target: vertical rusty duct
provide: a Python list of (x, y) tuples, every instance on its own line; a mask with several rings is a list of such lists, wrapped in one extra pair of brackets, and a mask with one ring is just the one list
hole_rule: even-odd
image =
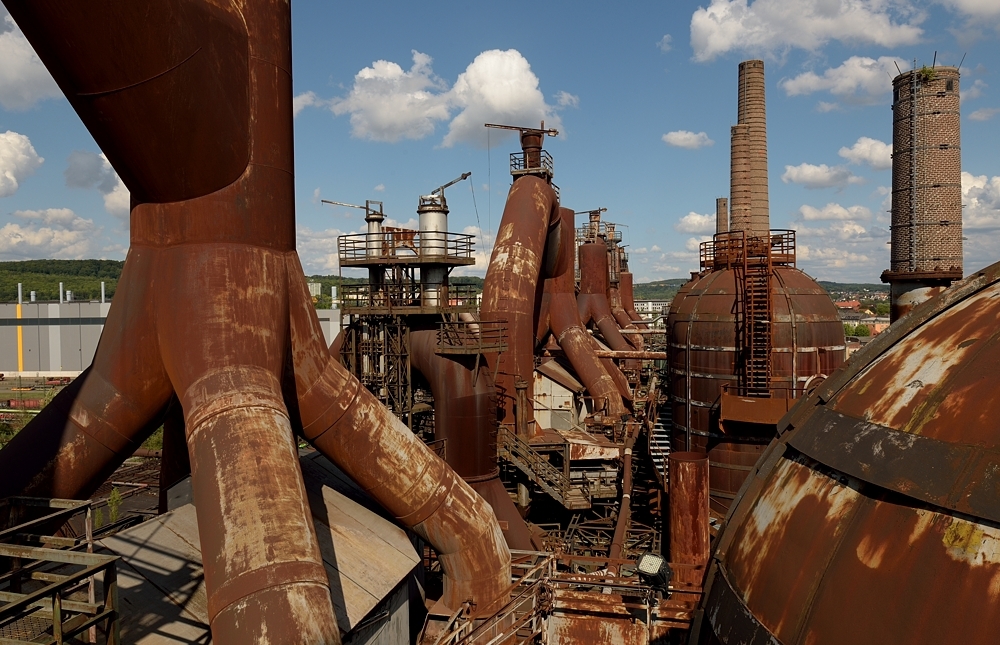
[(633, 274), (628, 271), (623, 271), (620, 275), (620, 289), (622, 301), (622, 305), (624, 309), (638, 329), (648, 329), (648, 324), (641, 322), (642, 317), (635, 311)]
[(577, 297), (581, 322), (585, 325), (594, 322), (607, 344), (614, 350), (623, 351), (635, 349), (622, 335), (611, 312), (607, 297), (608, 285), (608, 270), (606, 244), (602, 241), (584, 243), (579, 248), (580, 280), (580, 291)]
[(729, 223), (728, 200), (726, 197), (716, 198), (716, 234), (729, 232)]
[[(435, 455), (393, 414), (345, 370), (337, 358), (323, 351), (322, 333), (303, 279), (291, 293), (291, 332), (298, 410), (304, 436), (405, 525), (429, 542), (438, 553), (445, 574), (443, 604), (454, 609), (470, 598), (483, 609), (501, 600), (510, 580), (510, 554), (497, 520), (488, 503), (446, 463)], [(301, 274), (297, 257), (288, 259)]]
[[(632, 482), (632, 454), (635, 441), (635, 434), (639, 426), (635, 423), (631, 423), (622, 450), (622, 462), (621, 466), (622, 478), (620, 504), (608, 556), (613, 561), (622, 558), (628, 529), (631, 519), (631, 495), (633, 487)], [(616, 575), (619, 569), (619, 565), (613, 562), (609, 566), (609, 572)]]
[(172, 401), (163, 424), (163, 434), (161, 456), (159, 486), (159, 510), (161, 514), (168, 511), (168, 493), (170, 488), (191, 474), (191, 467), (186, 438), (183, 412), (178, 401)]
[(618, 417), (625, 412), (620, 386), (615, 377), (615, 373), (624, 381), (620, 371), (610, 360), (604, 362), (595, 355), (593, 345), (594, 341), (585, 330), (580, 320), (576, 298), (573, 254), (574, 240), (574, 215), (572, 209), (560, 208), (558, 212), (559, 229), (559, 246), (552, 277), (547, 278), (544, 283), (541, 309), (543, 314), (539, 322), (540, 332), (537, 339), (541, 343), (550, 330), (566, 355), (578, 376), (595, 402), (595, 409), (605, 408), (608, 414)]
[(767, 150), (764, 64), (763, 60), (749, 60), (740, 63), (738, 81), (738, 116), (737, 123), (748, 125), (749, 151), (750, 226), (747, 232), (756, 236), (766, 236), (769, 231), (769, 212)]
[[(669, 455), (669, 538), (670, 558), (672, 562), (702, 566), (707, 565), (710, 552), (709, 513), (709, 458), (706, 453), (694, 452), (674, 452)], [(675, 571), (676, 581), (701, 585), (701, 576), (683, 568)]]
[[(475, 363), (473, 357), (444, 356), (437, 354), (437, 330), (418, 330), (410, 331), (410, 358), (412, 367), (423, 375), (428, 382), (434, 398), (435, 424), (435, 440), (444, 440), (447, 464), (464, 479), (489, 502), (497, 518), (507, 525), (504, 536), (510, 548), (529, 550), (532, 546), (528, 529), (502, 484), (496, 459), (496, 415), (495, 388), (492, 377), (485, 362)], [(518, 409), (518, 418), (524, 414)]]
[(527, 392), (528, 382), (523, 380), (517, 380), (515, 383), (516, 394), (515, 421), (515, 431), (517, 435), (526, 438), (530, 436), (527, 419), (528, 415), (527, 411), (528, 405)]
[(541, 154), (544, 134), (541, 130), (536, 131), (521, 131), (520, 136), (520, 141), (525, 161), (526, 168), (541, 168)]
[(619, 283), (611, 284), (608, 289), (606, 296), (610, 310), (623, 335), (627, 337), (628, 342), (637, 350), (642, 350), (644, 345), (642, 335), (637, 333), (628, 333), (634, 332), (638, 329), (632, 320), (629, 314), (625, 311), (622, 300)]
[[(510, 190), (484, 284), (480, 315), (484, 322), (504, 322), (508, 331), (509, 350), (500, 354), (488, 356), (490, 367), (496, 374), (500, 421), (514, 423), (514, 382), (519, 378), (529, 382), (528, 397), (533, 400), (534, 336), (540, 295), (539, 284), (543, 256), (549, 224), (557, 215), (558, 200), (550, 185), (538, 177), (526, 175), (516, 178)], [(530, 422), (534, 414), (529, 410)]]
[(340, 357), (345, 339), (344, 329), (342, 328), (332, 342), (329, 349), (330, 353), (335, 357)]
[(751, 213), (751, 186), (749, 125), (739, 124), (731, 127), (731, 177), (730, 200), (730, 230), (735, 232), (742, 231), (751, 234), (753, 230), (753, 225)]

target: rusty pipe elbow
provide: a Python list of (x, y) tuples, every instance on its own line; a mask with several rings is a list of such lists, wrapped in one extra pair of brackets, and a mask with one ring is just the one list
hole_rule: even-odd
[(510, 582), (510, 554), (493, 511), (457, 473), (438, 457), (335, 360), (331, 357), (314, 383), (299, 396), (299, 407), (305, 437), (402, 523), (416, 532), (436, 549), (445, 574), (445, 593), (442, 600), (447, 607), (456, 608), (469, 599), (481, 607), (491, 606), (500, 601)]

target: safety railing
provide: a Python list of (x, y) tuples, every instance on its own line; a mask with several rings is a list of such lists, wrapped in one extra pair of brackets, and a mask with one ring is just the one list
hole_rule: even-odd
[(343, 235), (338, 237), (338, 254), (341, 264), (351, 264), (385, 262), (474, 262), (475, 236), (469, 234), (389, 228), (385, 227), (381, 233), (367, 233)]
[[(406, 313), (412, 309), (422, 309), (422, 290), (420, 284), (393, 285), (389, 284), (376, 287), (370, 284), (342, 285), (340, 292), (340, 306), (341, 310), (358, 309), (375, 309), (390, 313), (397, 309), (401, 313)], [(452, 309), (456, 311), (475, 311), (478, 306), (477, 298), (478, 294), (475, 285), (465, 284), (441, 286), (440, 296), (435, 295), (435, 301), (439, 303), (434, 309)]]
[(700, 244), (699, 249), (701, 270), (730, 269), (761, 258), (770, 257), (771, 264), (778, 266), (796, 266), (796, 243), (794, 230), (772, 230), (769, 234), (761, 237), (749, 236), (743, 231), (733, 231), (716, 234), (713, 239)]
[[(97, 627), (101, 628), (106, 644), (120, 643), (119, 628), (120, 609), (118, 595), (117, 568), (118, 557), (93, 553), (93, 533), (90, 503), (75, 500), (11, 497), (0, 503), (4, 529), (0, 533), (0, 580), (0, 641), (6, 644), (48, 643), (55, 645), (78, 641), (79, 635), (88, 632), (85, 642), (96, 642)], [(38, 533), (63, 525), (74, 516), (84, 514), (84, 535), (79, 537), (51, 536)], [(100, 600), (96, 596), (97, 578), (103, 581)]]
[(436, 353), (441, 354), (469, 354), (499, 353), (507, 350), (506, 327), (505, 322), (453, 321), (439, 323), (437, 334), (437, 346)]
[(545, 150), (541, 150), (538, 154), (538, 158), (537, 162), (533, 161), (528, 153), (524, 152), (516, 152), (510, 154), (510, 171), (512, 175), (531, 174), (535, 173), (540, 174), (546, 174), (551, 177), (554, 172), (554, 163), (551, 154)]

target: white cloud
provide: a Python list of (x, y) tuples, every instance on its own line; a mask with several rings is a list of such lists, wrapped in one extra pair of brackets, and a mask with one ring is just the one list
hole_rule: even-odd
[(10, 16), (5, 14), (0, 20), (0, 106), (9, 110), (26, 110), (41, 100), (62, 95), (51, 76)]
[(130, 193), (103, 154), (77, 150), (71, 153), (64, 174), (66, 185), (70, 187), (87, 189), (96, 188), (102, 195), (106, 211), (110, 214), (127, 222), (130, 211)]
[(797, 166), (786, 165), (782, 179), (783, 183), (796, 183), (804, 185), (807, 189), (813, 189), (835, 187), (843, 187), (849, 184), (856, 184), (863, 183), (864, 179), (853, 174), (850, 170), (843, 166), (828, 166), (824, 164), (816, 165), (804, 163)]
[(382, 183), (380, 183), (372, 189), (376, 192), (384, 192), (385, 190), (385, 185)]
[(963, 226), (965, 230), (993, 230), (1000, 229), (1000, 177), (983, 175), (977, 176), (967, 172), (961, 172), (963, 201), (964, 208), (963, 215)]
[(658, 48), (663, 52), (667, 52), (671, 51), (672, 47), (672, 36), (669, 34), (665, 34), (660, 40), (657, 44)]
[(838, 103), (834, 102), (830, 102), (818, 101), (816, 110), (821, 113), (827, 113), (835, 111), (840, 111), (842, 108)]
[(696, 133), (684, 130), (680, 130), (667, 133), (662, 136), (662, 140), (669, 145), (689, 149), (696, 149), (713, 145), (714, 141), (710, 139), (705, 132), (700, 132)]
[(892, 146), (881, 141), (867, 137), (861, 136), (850, 148), (842, 147), (837, 154), (855, 164), (865, 164), (877, 170), (889, 169), (892, 164)]
[(562, 125), (557, 113), (545, 102), (543, 94), (539, 89), (539, 79), (531, 70), (529, 63), (516, 49), (505, 50), (492, 50), (480, 53), (460, 76), (446, 96), (446, 101), (461, 110), (449, 124), (449, 130), (442, 143), (446, 148), (461, 142), (477, 144), (485, 148), (487, 141), (486, 129), (482, 126), (487, 122), (520, 125), (532, 127), (545, 121), (547, 127), (561, 129)]
[(0, 135), (0, 197), (7, 197), (14, 194), (23, 180), (34, 173), (43, 163), (44, 159), (38, 155), (27, 136), (9, 130)]
[(55, 209), (15, 211), (12, 215), (25, 223), (9, 222), (0, 229), (0, 258), (8, 260), (42, 258), (78, 259), (92, 256), (97, 251), (96, 238), (99, 229), (92, 220), (79, 217), (72, 210), (64, 208)]
[(1000, 4), (993, 0), (938, 0), (944, 5), (970, 17), (977, 17), (984, 18), (1000, 16)]
[(844, 43), (893, 47), (920, 42), (923, 30), (918, 26), (924, 16), (903, 3), (883, 0), (757, 0), (751, 3), (746, 0), (711, 0), (710, 6), (696, 9), (691, 18), (691, 43), (696, 61), (705, 62), (731, 51), (737, 51), (772, 54), (783, 53), (794, 47), (815, 52), (832, 39)]
[(315, 275), (334, 274), (338, 272), (339, 268), (337, 249), (337, 238), (346, 232), (339, 229), (327, 229), (320, 231), (316, 231), (304, 226), (298, 226), (296, 232), (296, 247), (306, 275)]
[(556, 94), (556, 101), (558, 106), (563, 108), (570, 107), (575, 108), (579, 107), (579, 97), (568, 92), (564, 91), (561, 91)]
[(420, 139), (432, 133), (436, 122), (449, 118), (449, 108), (442, 92), (445, 88), (444, 81), (435, 76), (431, 68), (432, 57), (413, 50), (413, 64), (408, 72), (395, 63), (383, 60), (375, 61), (371, 67), (365, 67), (355, 75), (354, 84), (347, 97), (333, 100), (332, 109), (336, 116), (349, 113), (353, 136), (380, 141), (395, 142), (403, 138)]
[(313, 91), (308, 91), (293, 97), (293, 116), (297, 116), (305, 107), (330, 107), (331, 101), (319, 98)]
[[(486, 144), (488, 138), (483, 123), (496, 122), (529, 126), (546, 121), (549, 127), (561, 128), (561, 122), (554, 108), (545, 102), (539, 83), (528, 62), (517, 50), (487, 50), (478, 55), (451, 87), (433, 73), (431, 56), (413, 50), (413, 65), (406, 71), (395, 62), (380, 60), (358, 72), (348, 96), (330, 101), (332, 111), (337, 115), (350, 114), (352, 136), (379, 141), (394, 142), (404, 139), (421, 139), (433, 133), (438, 122), (448, 122), (449, 129), (442, 142), (446, 148), (459, 143)], [(560, 107), (576, 107), (579, 97), (561, 91), (556, 97)], [(321, 101), (301, 94), (303, 105)]]
[(988, 121), (998, 114), (1000, 114), (1000, 108), (981, 108), (969, 114), (968, 119), (975, 121)]
[(319, 187), (318, 187), (314, 189), (312, 197), (312, 203), (317, 204), (315, 203), (320, 203), (321, 193), (321, 191)]
[(715, 232), (716, 223), (716, 219), (715, 215), (703, 214), (699, 214), (695, 212), (690, 212), (684, 216), (675, 225), (675, 229), (682, 232), (690, 233), (711, 234)]
[(812, 71), (805, 72), (792, 78), (780, 80), (779, 85), (789, 96), (805, 95), (822, 91), (826, 91), (849, 103), (869, 105), (879, 103), (889, 103), (892, 89), (891, 79), (897, 75), (896, 64), (905, 71), (910, 66), (901, 59), (884, 55), (876, 59), (859, 56), (852, 56), (837, 67), (827, 69), (820, 75)]
[[(836, 203), (829, 203), (820, 209), (807, 205), (801, 206), (799, 211), (802, 217), (806, 221), (838, 220), (843, 221), (869, 220), (873, 216), (869, 208), (862, 206), (852, 206), (846, 208)], [(840, 228), (842, 231), (847, 229)]]
[(701, 243), (710, 241), (713, 237), (709, 236), (703, 235), (701, 236), (688, 238), (685, 242), (685, 250), (691, 253), (699, 253)]
[(963, 103), (968, 100), (973, 100), (981, 97), (988, 86), (985, 82), (980, 79), (976, 79), (972, 85), (972, 86), (961, 91), (960, 98), (960, 102)]

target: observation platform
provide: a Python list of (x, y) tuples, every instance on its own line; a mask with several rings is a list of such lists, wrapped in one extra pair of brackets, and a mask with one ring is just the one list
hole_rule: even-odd
[(368, 284), (360, 285), (341, 285), (339, 308), (344, 315), (409, 315), (476, 312), (478, 308), (477, 294), (475, 285), (462, 284), (442, 286), (437, 305), (424, 304), (421, 286), (417, 284), (375, 286)]
[(474, 235), (431, 231), (422, 231), (384, 227), (382, 232), (344, 235), (338, 237), (338, 254), (341, 267), (369, 267), (410, 265), (467, 266), (475, 264), (474, 249), (475, 239)]

